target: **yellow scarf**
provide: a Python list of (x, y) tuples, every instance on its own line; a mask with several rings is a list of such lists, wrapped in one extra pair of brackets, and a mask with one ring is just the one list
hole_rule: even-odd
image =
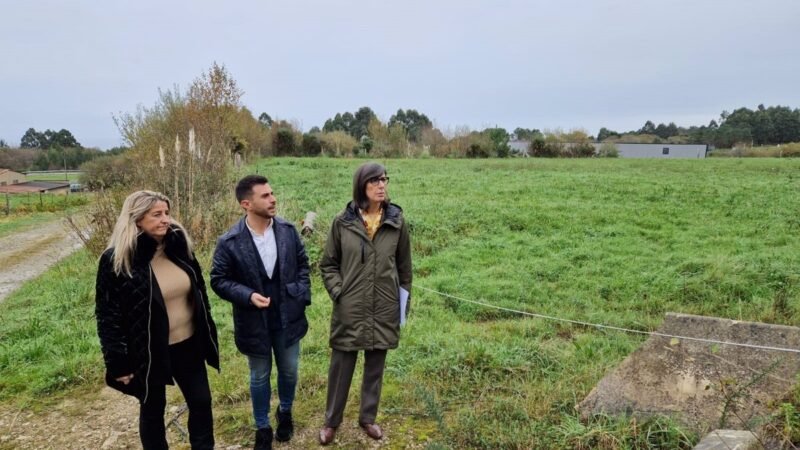
[(372, 240), (380, 225), (383, 211), (382, 208), (378, 212), (374, 213), (368, 213), (364, 210), (360, 210), (360, 211), (366, 231), (370, 239)]

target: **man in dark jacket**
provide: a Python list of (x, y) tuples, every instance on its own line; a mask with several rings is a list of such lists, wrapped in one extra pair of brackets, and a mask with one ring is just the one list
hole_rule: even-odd
[(294, 432), (291, 411), (298, 376), (299, 342), (309, 327), (304, 311), (311, 301), (308, 259), (302, 242), (294, 225), (276, 216), (276, 199), (267, 179), (263, 176), (249, 175), (240, 180), (236, 187), (236, 197), (247, 215), (218, 239), (211, 272), (211, 288), (223, 299), (232, 303), (233, 307), (235, 343), (240, 352), (248, 356), (250, 371), (250, 387), (254, 418), (257, 425), (255, 449), (271, 449), (273, 436), (268, 415), (271, 395), (270, 378), (273, 353), (278, 371), (277, 381), (280, 404), (276, 410), (277, 426), (275, 437), (280, 441), (288, 441)]

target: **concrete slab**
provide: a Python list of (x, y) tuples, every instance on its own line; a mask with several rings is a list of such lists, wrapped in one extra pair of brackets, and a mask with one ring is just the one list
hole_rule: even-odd
[[(642, 417), (653, 415), (664, 415), (673, 417), (700, 434), (719, 428), (730, 428), (755, 430), (774, 407), (791, 389), (800, 371), (800, 353), (782, 352), (652, 336), (616, 368), (604, 377), (577, 408), (585, 416), (595, 413), (634, 415)], [(668, 313), (659, 333), (775, 347), (800, 349), (800, 328), (673, 313)]]
[(752, 450), (759, 449), (760, 445), (756, 437), (752, 432), (739, 430), (714, 430), (704, 437), (692, 450)]

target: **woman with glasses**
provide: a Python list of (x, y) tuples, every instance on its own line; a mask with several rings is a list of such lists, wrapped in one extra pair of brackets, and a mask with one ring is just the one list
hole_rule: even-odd
[(324, 284), (333, 302), (329, 343), (332, 349), (329, 372), (325, 423), (319, 434), (319, 442), (325, 446), (334, 440), (337, 428), (341, 423), (359, 351), (364, 353), (364, 371), (361, 389), (361, 401), (358, 423), (368, 436), (376, 440), (383, 438), (383, 431), (376, 422), (387, 350), (398, 347), (400, 320), (400, 294), (407, 295), (411, 291), (412, 273), (411, 248), (408, 227), (400, 207), (390, 202), (387, 190), (389, 179), (383, 166), (376, 163), (365, 163), (356, 170), (353, 179), (353, 199), (333, 221), (320, 266)]

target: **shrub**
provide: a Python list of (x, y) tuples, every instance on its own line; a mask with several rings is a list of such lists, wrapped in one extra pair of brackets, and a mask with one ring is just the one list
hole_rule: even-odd
[(335, 131), (328, 133), (322, 133), (319, 137), (322, 151), (325, 155), (336, 157), (351, 156), (357, 153), (358, 149), (358, 142), (350, 135), (343, 131)]
[(81, 167), (82, 173), (79, 179), (81, 184), (91, 190), (96, 190), (121, 187), (131, 180), (132, 176), (130, 168), (134, 163), (123, 154), (115, 156), (104, 156), (85, 163)]
[(274, 134), (273, 147), (277, 156), (290, 156), (295, 154), (296, 150), (296, 146), (294, 134), (291, 129), (281, 128)]
[(479, 143), (476, 142), (471, 144), (467, 150), (466, 156), (469, 158), (489, 158), (490, 154), (489, 153), (489, 149), (483, 146)]
[(135, 114), (125, 114), (115, 119), (130, 149), (127, 153), (136, 170), (128, 170), (124, 183), (125, 192), (147, 189), (163, 192), (172, 200), (172, 214), (185, 225), (190, 234), (200, 247), (210, 244), (227, 228), (235, 215), (235, 203), (231, 200), (234, 181), (233, 164), (234, 155), (241, 154), (246, 160), (255, 155), (255, 149), (249, 147), (244, 130), (253, 130), (258, 121), (240, 104), (241, 91), (225, 68), (215, 64), (190, 85), (185, 95), (177, 90), (162, 92), (156, 105), (150, 109), (141, 107)]
[(610, 142), (606, 142), (601, 145), (596, 156), (600, 157), (611, 158), (615, 158), (619, 157), (619, 151), (616, 145)]
[(591, 143), (587, 142), (582, 142), (573, 145), (569, 147), (571, 157), (582, 158), (589, 157), (593, 157), (595, 153), (595, 148)]
[(719, 149), (709, 152), (707, 156), (714, 157), (764, 157), (785, 158), (800, 157), (800, 143), (788, 143), (775, 146), (756, 147), (752, 147), (746, 144), (738, 144), (730, 149)]
[(93, 256), (98, 257), (105, 249), (127, 192), (126, 189), (117, 189), (101, 190), (96, 195), (95, 200), (89, 209), (85, 213), (78, 215), (68, 215), (66, 221), (73, 234), (77, 236), (83, 243), (85, 247)]
[(547, 148), (546, 142), (543, 136), (537, 135), (531, 142), (529, 149), (529, 154), (533, 157), (554, 157), (558, 155), (556, 154), (554, 155), (549, 153), (550, 149)]
[(544, 157), (559, 157), (564, 155), (565, 151), (565, 145), (558, 141), (552, 140), (545, 143), (544, 148)]
[(320, 141), (317, 135), (308, 133), (303, 135), (302, 146), (302, 154), (305, 156), (316, 156), (320, 154), (322, 150), (322, 146)]

